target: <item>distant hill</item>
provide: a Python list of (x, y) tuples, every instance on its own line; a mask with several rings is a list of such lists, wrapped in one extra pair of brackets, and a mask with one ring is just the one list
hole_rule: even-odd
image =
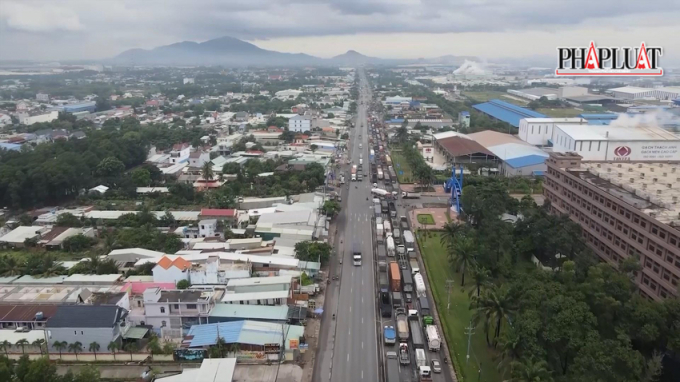
[(214, 65), (245, 66), (249, 65), (260, 66), (292, 66), (315, 65), (353, 66), (367, 64), (379, 65), (416, 64), (461, 64), (467, 60), (475, 60), (475, 57), (442, 56), (437, 58), (412, 60), (408, 59), (386, 59), (367, 56), (352, 50), (328, 59), (324, 59), (301, 53), (285, 53), (263, 49), (253, 44), (231, 37), (222, 37), (200, 43), (187, 41), (162, 46), (147, 50), (143, 49), (133, 49), (125, 51), (106, 61), (111, 64), (128, 65)]

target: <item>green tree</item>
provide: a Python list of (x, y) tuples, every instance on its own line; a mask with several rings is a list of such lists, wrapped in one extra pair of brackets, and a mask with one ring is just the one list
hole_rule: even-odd
[(124, 348), (130, 355), (130, 359), (132, 362), (133, 357), (133, 353), (138, 351), (139, 349), (137, 344), (133, 342), (132, 342), (125, 344)]
[(105, 157), (97, 166), (97, 174), (103, 177), (115, 177), (120, 176), (125, 169), (125, 164), (115, 157)]
[(68, 344), (68, 350), (76, 355), (76, 360), (78, 360), (78, 353), (82, 352), (83, 348), (82, 347), (82, 343), (78, 341), (75, 342), (70, 344)]
[(474, 285), (471, 289), (469, 293), (470, 297), (476, 290), (476, 296), (479, 297), (481, 290), (491, 285), (491, 274), (489, 270), (479, 265), (475, 265), (472, 269), (471, 275), (474, 281)]
[(312, 241), (302, 241), (295, 244), (296, 259), (297, 258), (304, 261), (309, 261), (325, 263), (329, 260), (332, 247), (328, 243)]
[(464, 286), (465, 276), (467, 270), (473, 268), (476, 264), (477, 250), (477, 246), (471, 238), (465, 237), (456, 241), (451, 247), (449, 251), (449, 259), (456, 271), (461, 273), (461, 286)]
[(530, 358), (524, 360), (521, 362), (514, 362), (511, 364), (512, 372), (512, 377), (509, 381), (518, 382), (549, 382), (553, 381), (548, 365), (544, 360), (535, 360)]
[(202, 172), (202, 175), (205, 180), (212, 181), (214, 177), (214, 174), (212, 166), (213, 166), (212, 162), (208, 161), (207, 162), (203, 164), (201, 172)]
[(326, 200), (323, 205), (322, 209), (323, 213), (327, 216), (331, 216), (332, 217), (338, 214), (341, 208), (340, 204), (335, 200)]
[(176, 285), (177, 289), (187, 289), (190, 285), (189, 281), (184, 279), (179, 281), (178, 281)]
[(8, 350), (11, 349), (12, 344), (7, 340), (5, 340), (0, 343), (0, 348), (5, 352), (5, 356), (8, 357)]
[(68, 345), (69, 344), (65, 341), (56, 341), (53, 343), (53, 347), (59, 352), (59, 356), (61, 360), (63, 350), (67, 349)]
[(310, 145), (310, 152), (311, 150), (313, 154), (318, 148), (319, 147), (315, 144), (311, 144), (313, 145)]
[(149, 187), (152, 181), (150, 172), (145, 168), (138, 168), (131, 172), (131, 177), (134, 184), (138, 187)]
[(515, 311), (512, 298), (510, 296), (506, 287), (494, 287), (484, 291), (479, 297), (473, 295), (471, 299), (470, 309), (474, 311), (472, 320), (476, 325), (483, 319), (485, 323), (485, 328), (487, 343), (489, 343), (488, 334), (488, 327), (491, 323), (495, 323), (495, 328), (494, 339), (496, 340), (500, 335), (503, 321), (507, 320), (510, 314)]
[(90, 248), (96, 243), (96, 239), (91, 238), (86, 236), (82, 234), (71, 236), (65, 239), (62, 244), (64, 249), (69, 252), (80, 252)]
[(90, 352), (91, 352), (94, 354), (95, 360), (96, 362), (97, 358), (97, 353), (100, 349), (101, 348), (99, 344), (97, 342), (94, 342), (90, 343), (88, 348)]
[(82, 221), (74, 215), (70, 213), (66, 212), (67, 213), (62, 213), (57, 216), (56, 226), (63, 227), (82, 227), (83, 225)]
[(107, 350), (109, 350), (114, 356), (114, 361), (115, 359), (115, 355), (118, 350), (120, 350), (120, 346), (118, 342), (116, 341), (111, 341), (107, 346)]
[(23, 214), (19, 216), (18, 220), (21, 226), (32, 226), (34, 221), (32, 217), (27, 214)]
[(39, 349), (40, 354), (43, 355), (44, 350), (45, 340), (43, 339), (37, 339), (31, 343), (31, 345)]

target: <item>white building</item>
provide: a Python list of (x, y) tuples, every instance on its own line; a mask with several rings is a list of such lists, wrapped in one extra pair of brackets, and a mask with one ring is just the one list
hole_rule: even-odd
[(672, 100), (680, 97), (680, 87), (670, 87), (648, 88), (635, 87), (631, 86), (625, 86), (627, 87), (614, 88), (609, 90), (615, 98), (619, 99), (632, 100), (651, 98), (661, 100)]
[(195, 83), (195, 79), (193, 78), (185, 78), (184, 77), (183, 82), (184, 85), (189, 84), (193, 84)]
[(518, 133), (518, 137), (522, 140), (533, 145), (540, 146), (547, 146), (549, 142), (548, 141), (552, 139), (554, 127), (558, 124), (565, 125), (587, 125), (587, 120), (580, 118), (526, 118), (520, 120)]
[(185, 280), (189, 281), (189, 276), (191, 267), (191, 263), (185, 260), (181, 257), (177, 257), (172, 260), (166, 256), (163, 256), (157, 263), (152, 271), (154, 279), (154, 282), (160, 282), (175, 283), (175, 284), (181, 280)]
[(312, 126), (312, 117), (305, 115), (296, 115), (291, 117), (288, 122), (290, 131), (295, 131), (299, 132), (310, 131)]
[(574, 86), (563, 86), (565, 87), (560, 87), (558, 93), (558, 98), (563, 99), (569, 97), (588, 95), (588, 88), (584, 87)]
[(205, 219), (198, 222), (199, 233), (200, 237), (205, 238), (215, 237), (219, 237), (222, 235), (217, 230), (217, 219)]
[(290, 291), (282, 290), (276, 291), (254, 292), (236, 293), (227, 291), (221, 301), (222, 303), (227, 304), (254, 305), (258, 305), (279, 306), (288, 304), (288, 300), (291, 296)]
[(292, 89), (288, 89), (286, 90), (279, 91), (275, 93), (275, 97), (279, 99), (284, 100), (294, 99), (296, 98), (304, 92), (297, 90)]
[(184, 328), (188, 328), (193, 325), (208, 323), (208, 316), (215, 302), (215, 298), (221, 296), (221, 292), (215, 292), (211, 290), (162, 290), (157, 287), (146, 289), (143, 293), (143, 300), (144, 306), (141, 312), (137, 307), (131, 311), (131, 321), (153, 326), (154, 330), (163, 337), (178, 338), (184, 336)]
[(19, 124), (30, 125), (37, 123), (41, 123), (50, 122), (57, 119), (59, 112), (57, 111), (52, 111), (46, 114), (34, 115), (32, 116), (25, 113), (18, 114)]
[(199, 150), (191, 153), (190, 152), (189, 159), (189, 165), (190, 167), (201, 168), (205, 163), (210, 161), (210, 156), (209, 152), (204, 152)]
[(45, 102), (49, 102), (49, 94), (43, 93), (37, 93), (36, 96), (36, 100), (39, 101)]
[(222, 285), (227, 284), (230, 280), (246, 278), (251, 278), (252, 264), (245, 262), (221, 262), (219, 256), (209, 256), (204, 264), (195, 264), (190, 270), (190, 281), (192, 285)]
[(192, 146), (188, 144), (185, 143), (181, 144), (175, 144), (172, 149), (170, 153), (170, 163), (175, 164), (183, 163), (188, 161), (191, 153)]
[(574, 152), (582, 156), (584, 161), (680, 161), (680, 138), (661, 128), (649, 126), (628, 126), (594, 125), (582, 126), (557, 124), (554, 129), (553, 136), (553, 152)]

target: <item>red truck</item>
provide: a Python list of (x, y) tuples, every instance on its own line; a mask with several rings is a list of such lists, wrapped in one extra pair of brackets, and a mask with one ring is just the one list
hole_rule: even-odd
[(401, 277), (400, 270), (399, 266), (397, 262), (390, 262), (389, 267), (390, 287), (392, 292), (401, 292)]

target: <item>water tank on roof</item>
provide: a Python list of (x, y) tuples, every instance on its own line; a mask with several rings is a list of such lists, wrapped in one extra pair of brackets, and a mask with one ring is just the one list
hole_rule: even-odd
[(44, 315), (43, 312), (37, 312), (35, 315), (35, 320), (38, 321), (42, 320), (44, 319)]

